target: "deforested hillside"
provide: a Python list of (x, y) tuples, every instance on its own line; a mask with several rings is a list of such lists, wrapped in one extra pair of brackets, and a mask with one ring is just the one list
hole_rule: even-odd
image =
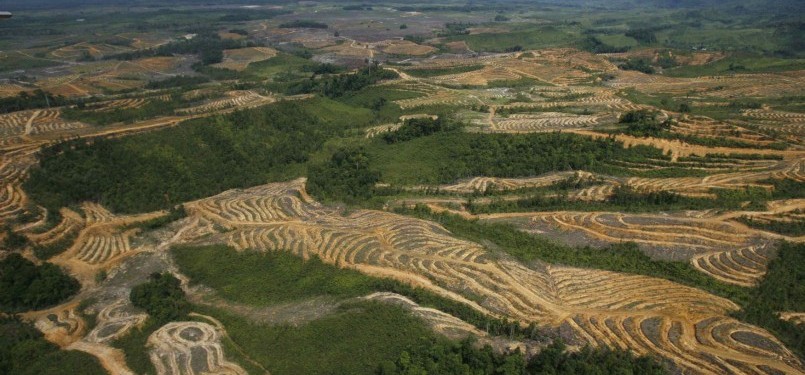
[(195, 2), (35, 0), (6, 5), (14, 16), (0, 20), (0, 338), (0, 373), (179, 374), (805, 374), (805, 295), (802, 284), (805, 249), (805, 69), (800, 2), (731, 0), (418, 2)]

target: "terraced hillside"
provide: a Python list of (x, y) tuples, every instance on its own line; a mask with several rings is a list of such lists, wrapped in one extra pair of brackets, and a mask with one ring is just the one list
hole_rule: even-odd
[[(40, 275), (73, 277), (82, 288), (54, 306), (21, 313), (19, 322), (0, 313), (0, 328), (31, 326), (23, 350), (0, 344), (0, 374), (9, 359), (28, 373), (57, 374), (73, 368), (53, 359), (50, 369), (35, 364), (55, 357), (33, 354), (45, 345), (91, 354), (106, 373), (119, 374), (454, 373), (454, 369), (526, 374), (548, 361), (546, 373), (559, 372), (562, 365), (597, 373), (602, 363), (573, 364), (600, 357), (611, 372), (703, 374), (805, 374), (803, 351), (802, 245), (805, 241), (803, 66), (796, 3), (729, 2), (701, 8), (696, 2), (630, 4), (593, 2), (594, 13), (558, 2), (548, 7), (506, 2), (372, 4), (312, 2), (236, 6), (180, 2), (154, 7), (138, 2), (49, 9), (53, 0), (12, 3), (26, 12), (0, 23), (0, 263), (23, 259), (30, 269), (0, 275), (3, 287), (22, 295), (48, 284)], [(0, 291), (0, 308), (9, 301)]]
[[(304, 191), (304, 179), (288, 183), (267, 185), (249, 189), (229, 191), (214, 197), (186, 204), (190, 217), (184, 220), (182, 242), (225, 243), (240, 249), (260, 249), (266, 251), (289, 251), (302, 257), (317, 256), (330, 263), (415, 284), (468, 304), (481, 311), (518, 320), (524, 323), (535, 322), (564, 327), (574, 342), (630, 349), (640, 353), (650, 353), (668, 358), (685, 370), (700, 373), (743, 372), (771, 368), (785, 372), (798, 372), (804, 370), (800, 361), (771, 335), (761, 329), (744, 324), (727, 316), (738, 307), (734, 303), (701, 291), (658, 279), (603, 271), (589, 270), (543, 264), (527, 267), (513, 261), (498, 258), (478, 244), (453, 238), (445, 229), (432, 223), (376, 211), (359, 210), (346, 214), (312, 201)], [(665, 297), (661, 302), (653, 297), (660, 291)], [(468, 295), (482, 296), (481, 300), (469, 299)]]

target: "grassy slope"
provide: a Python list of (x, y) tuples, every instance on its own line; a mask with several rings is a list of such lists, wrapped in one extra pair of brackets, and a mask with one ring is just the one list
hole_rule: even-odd
[[(394, 361), (406, 347), (411, 346), (421, 337), (434, 337), (423, 323), (396, 307), (382, 304), (350, 302), (332, 314), (297, 327), (258, 324), (220, 309), (197, 306), (193, 309), (212, 316), (223, 322), (233, 342), (249, 356), (274, 374), (370, 374), (382, 361)], [(339, 269), (315, 259), (305, 261), (289, 253), (237, 252), (225, 246), (207, 246), (203, 247), (177, 247), (171, 251), (182, 272), (191, 278), (193, 283), (201, 283), (216, 290), (219, 295), (228, 300), (257, 307), (302, 300), (313, 297), (326, 296), (341, 299), (365, 295), (382, 288), (376, 279), (355, 271)]]
[[(316, 258), (305, 261), (298, 257), (283, 252), (275, 253), (264, 253), (253, 251), (237, 252), (224, 246), (208, 246), (204, 247), (178, 247), (173, 249), (172, 253), (183, 273), (190, 277), (193, 283), (199, 283), (213, 288), (225, 299), (254, 306), (263, 306), (323, 295), (340, 298), (346, 298), (364, 295), (374, 291), (373, 279), (357, 271), (343, 270), (323, 263)], [(217, 267), (209, 267), (213, 263)]]
[(423, 323), (395, 306), (372, 303), (361, 303), (342, 307), (337, 313), (299, 326), (273, 326), (254, 323), (244, 318), (218, 309), (197, 307), (196, 311), (213, 316), (222, 322), (232, 340), (251, 358), (275, 375), (318, 374), (372, 374), (381, 362), (397, 360), (401, 352), (418, 342), (420, 338), (434, 335)]

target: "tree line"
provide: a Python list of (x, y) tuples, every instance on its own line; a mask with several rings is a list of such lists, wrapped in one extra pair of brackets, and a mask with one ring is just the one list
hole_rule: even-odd
[(320, 148), (324, 141), (354, 126), (364, 125), (351, 109), (323, 99), (302, 102), (283, 102), (259, 108), (234, 112), (226, 115), (190, 120), (177, 127), (116, 139), (72, 140), (42, 149), (40, 165), (32, 170), (24, 185), (31, 198), (54, 213), (61, 207), (85, 201), (99, 202), (117, 212), (143, 212), (169, 208), (179, 203), (215, 194), (231, 188), (255, 186), (273, 180), (293, 178), (305, 173), (298, 167), (306, 162), (310, 153)]
[(56, 345), (46, 340), (41, 332), (31, 324), (23, 321), (18, 316), (0, 316), (0, 373), (4, 374), (27, 375), (71, 375), (75, 374), (96, 375), (103, 375), (108, 374), (93, 355), (74, 350), (62, 350)]
[(57, 305), (78, 292), (80, 285), (78, 281), (65, 273), (57, 266), (51, 263), (44, 263), (37, 265), (16, 253), (10, 253), (0, 263), (0, 311), (9, 312), (16, 312), (41, 309), (52, 306)]
[(423, 338), (418, 345), (413, 346), (402, 352), (395, 362), (388, 361), (381, 364), (376, 371), (376, 375), (411, 375), (416, 374), (461, 375), (465, 374), (482, 375), (520, 375), (543, 374), (568, 375), (589, 374), (626, 374), (661, 375), (669, 373), (661, 364), (652, 357), (644, 356), (636, 357), (630, 351), (585, 348), (577, 352), (568, 352), (564, 343), (558, 340), (540, 351), (538, 355), (527, 359), (518, 351), (511, 353), (498, 354), (488, 345), (480, 349), (475, 348), (472, 341), (468, 339), (458, 343), (442, 340)]
[(461, 125), (446, 118), (443, 114), (435, 119), (429, 117), (425, 118), (414, 118), (406, 120), (401, 127), (396, 130), (384, 133), (381, 138), (388, 144), (407, 141), (416, 138), (426, 136), (441, 132), (445, 132), (455, 130)]
[(215, 31), (201, 31), (196, 35), (189, 39), (174, 41), (155, 48), (145, 49), (105, 56), (104, 59), (129, 60), (158, 56), (171, 56), (177, 54), (191, 54), (198, 55), (203, 65), (208, 65), (221, 62), (223, 58), (223, 51), (226, 49), (233, 49), (258, 46), (258, 44), (248, 41), (238, 41), (230, 39), (222, 39)]
[(40, 89), (37, 89), (30, 93), (25, 91), (19, 93), (15, 96), (0, 98), (0, 113), (8, 113), (31, 109), (55, 107), (72, 104), (73, 101), (62, 96), (47, 93)]
[[(353, 73), (346, 73), (322, 77), (315, 74), (308, 79), (303, 80), (296, 82), (285, 90), (289, 94), (312, 93), (317, 93), (330, 98), (337, 98), (343, 96), (348, 93), (356, 92), (382, 80), (398, 78), (398, 76), (395, 72), (383, 69), (377, 62), (375, 62)], [(330, 66), (324, 66), (326, 72), (330, 71)]]

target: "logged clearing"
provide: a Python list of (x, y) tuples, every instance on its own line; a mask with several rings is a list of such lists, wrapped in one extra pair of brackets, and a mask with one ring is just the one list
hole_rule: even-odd
[[(805, 151), (801, 150), (784, 150), (752, 148), (714, 147), (702, 146), (691, 144), (678, 140), (672, 140), (660, 138), (646, 137), (642, 138), (623, 134), (616, 134), (614, 139), (625, 144), (625, 148), (637, 145), (645, 145), (660, 149), (665, 153), (671, 155), (673, 161), (680, 157), (694, 156), (745, 154), (768, 155), (778, 156), (789, 159), (805, 158)], [(606, 138), (612, 135), (586, 130), (571, 130), (571, 132), (581, 135), (589, 136), (595, 138)]]
[[(483, 246), (452, 237), (448, 231), (434, 223), (378, 211), (358, 210), (347, 213), (315, 202), (305, 194), (303, 179), (291, 182), (271, 184), (243, 190), (233, 190), (185, 205), (190, 216), (184, 220), (180, 241), (186, 243), (224, 243), (241, 250), (288, 251), (306, 258), (315, 255), (326, 262), (380, 276), (389, 277), (426, 288), (442, 295), (467, 304), (481, 311), (527, 323), (532, 322), (563, 327), (576, 343), (630, 349), (640, 354), (654, 354), (671, 360), (687, 372), (722, 374), (724, 367), (739, 373), (769, 368), (788, 373), (803, 372), (802, 363), (775, 338), (762, 329), (739, 322), (726, 315), (738, 308), (734, 303), (698, 290), (657, 278), (542, 264), (526, 267), (514, 261), (493, 257)], [(468, 299), (467, 295), (483, 296), (478, 302)], [(663, 293), (663, 300), (656, 299), (657, 293)]]
[[(99, 271), (123, 272), (142, 256), (164, 256), (172, 244), (225, 244), (240, 250), (287, 251), (304, 258), (316, 256), (328, 263), (419, 286), (492, 316), (554, 328), (575, 347), (588, 345), (630, 350), (671, 360), (682, 373), (708, 374), (805, 373), (802, 361), (769, 332), (729, 317), (739, 307), (727, 299), (659, 278), (533, 262), (526, 266), (478, 243), (458, 239), (436, 223), (374, 210), (346, 210), (320, 204), (306, 194), (304, 179), (235, 190), (185, 204), (189, 217), (145, 235), (133, 225), (167, 214), (115, 215), (96, 202), (61, 208), (59, 223), (47, 220), (51, 213), (29, 201), (21, 187), (41, 147), (68, 138), (117, 137), (176, 125), (185, 120), (265, 105), (282, 99), (304, 99), (313, 95), (286, 97), (252, 85), (213, 79), (214, 84), (179, 94), (192, 103), (168, 116), (98, 127), (61, 118), (63, 108), (25, 110), (0, 115), (0, 221), (39, 246), (63, 246), (66, 250), (51, 259), (81, 281), (85, 288), (77, 298), (46, 311), (29, 313), (50, 342), (95, 355), (111, 374), (132, 374), (122, 352), (109, 345), (145, 322), (148, 316), (131, 306), (125, 288), (112, 287), (114, 298), (95, 304), (96, 326), (88, 327), (77, 302), (108, 286), (94, 279)], [(623, 54), (598, 55), (568, 48), (476, 55), (464, 41), (448, 42), (445, 49), (474, 56), (431, 56), (437, 48), (384, 36), (361, 41), (334, 35), (332, 30), (271, 29), (263, 22), (263, 33), (314, 49), (318, 62), (404, 59), (405, 64), (384, 66), (401, 77), (379, 83), (378, 87), (407, 94), (392, 102), (402, 109), (400, 120), (364, 129), (366, 139), (397, 130), (405, 120), (454, 109), (458, 118), (470, 124), (466, 130), (487, 133), (569, 132), (593, 138), (613, 138), (628, 147), (651, 146), (669, 155), (632, 161), (606, 160), (605, 164), (619, 169), (611, 175), (569, 170), (522, 178), (476, 177), (438, 186), (402, 186), (400, 190), (414, 196), (405, 200), (487, 222), (504, 222), (530, 233), (541, 233), (571, 244), (602, 246), (630, 241), (653, 259), (684, 261), (716, 281), (751, 288), (762, 279), (775, 252), (775, 241), (805, 242), (802, 236), (766, 230), (802, 220), (805, 199), (770, 201), (766, 208), (648, 213), (557, 211), (474, 215), (461, 208), (472, 196), (478, 203), (525, 198), (529, 189), (546, 188), (574, 177), (593, 183), (561, 193), (569, 201), (604, 202), (623, 186), (642, 192), (671, 192), (690, 197), (715, 197), (714, 189), (774, 188), (764, 180), (783, 179), (805, 182), (805, 115), (796, 112), (805, 77), (802, 71), (679, 78), (620, 70), (609, 58), (646, 57), (658, 62), (658, 50), (638, 50)], [(104, 95), (86, 108), (97, 113), (148, 108), (156, 100), (171, 101), (170, 90), (156, 90), (145, 95), (115, 94), (143, 88), (146, 82), (188, 72), (195, 58), (178, 56), (68, 63), (45, 71), (30, 82), (0, 84), (0, 98), (39, 88), (71, 98)], [(225, 356), (221, 343), (227, 332), (214, 319), (168, 323), (148, 337), (150, 358), (159, 374), (245, 374), (245, 370)], [(377, 293), (362, 298), (396, 304), (426, 322), (435, 331), (457, 340), (473, 336), (501, 351), (518, 348), (529, 354), (538, 349), (525, 343), (494, 337), (455, 317), (391, 293)], [(625, 111), (658, 110), (661, 119), (674, 119), (667, 138), (610, 134)], [(278, 55), (271, 47), (224, 49), (224, 61), (213, 66), (238, 71)], [(103, 43), (63, 44), (50, 55), (71, 61), (88, 54), (95, 58), (132, 49)], [(681, 113), (651, 101), (664, 95), (682, 99), (713, 117)], [(694, 52), (674, 56), (682, 65), (703, 65), (725, 58), (724, 53)], [(169, 36), (125, 34), (134, 49), (167, 43)], [(205, 302), (247, 315), (269, 314), (269, 310), (212, 299)], [(660, 177), (673, 168), (695, 171), (694, 177)], [(775, 98), (773, 104), (734, 104), (741, 98)], [(779, 317), (792, 322), (803, 322), (803, 312), (785, 311)], [(292, 322), (316, 317), (299, 313)], [(735, 148), (702, 144), (738, 144)]]
[(160, 375), (206, 374), (246, 375), (246, 371), (236, 364), (226, 360), (220, 343), (222, 335), (216, 327), (204, 322), (171, 322), (154, 332), (148, 339), (148, 345), (151, 346), (150, 355), (151, 360)]
[(28, 199), (26, 194), (22, 189), (22, 183), (27, 176), (28, 169), (36, 163), (35, 153), (38, 149), (38, 144), (26, 145), (22, 144), (25, 140), (17, 137), (3, 138), (10, 142), (1, 146), (10, 147), (10, 151), (3, 151), (0, 155), (0, 222), (4, 222), (10, 220), (23, 213), (28, 209)]
[(438, 189), (439, 191), (468, 194), (477, 192), (513, 190), (548, 186), (575, 176), (584, 177), (593, 175), (586, 172), (569, 172), (551, 172), (540, 176), (529, 178), (507, 178), (485, 177), (477, 177), (463, 180), (455, 183), (436, 186), (422, 186), (407, 188), (411, 190), (417, 190)]
[(104, 43), (97, 44), (93, 43), (82, 42), (80, 43), (74, 44), (56, 49), (50, 52), (50, 55), (56, 58), (74, 60), (81, 58), (87, 55), (93, 58), (101, 58), (106, 55), (111, 55), (119, 53), (133, 51), (129, 47), (113, 45)]
[(436, 51), (435, 47), (418, 44), (408, 41), (391, 40), (380, 44), (378, 47), (385, 53), (395, 55), (399, 55), (420, 56), (429, 54)]
[(37, 87), (53, 94), (68, 97), (77, 97), (98, 94), (102, 94), (106, 91), (119, 91), (140, 88), (154, 78), (167, 75), (176, 70), (186, 61), (186, 57), (151, 57), (128, 61), (103, 60), (74, 65), (59, 67), (59, 73), (39, 78), (35, 83)]
[(805, 81), (805, 71), (800, 71), (779, 73), (737, 74), (718, 76), (706, 76), (694, 78), (674, 78), (658, 75), (650, 75), (635, 71), (623, 71), (618, 73), (618, 78), (610, 83), (611, 87), (620, 88), (632, 87), (646, 93), (668, 93), (683, 96), (691, 93), (704, 94), (718, 98), (755, 97), (777, 97), (795, 95), (800, 94), (802, 85)]
[(15, 136), (31, 135), (54, 132), (61, 130), (65, 130), (78, 129), (87, 126), (81, 122), (68, 121), (61, 118), (61, 111), (58, 109), (41, 109), (15, 112), (0, 115), (0, 138), (11, 138)]
[(108, 304), (100, 310), (98, 314), (96, 327), (83, 338), (83, 341), (90, 343), (103, 344), (107, 344), (125, 335), (133, 328), (139, 326), (145, 322), (147, 314), (135, 312), (135, 308), (129, 303), (127, 299), (119, 299)]
[(648, 255), (656, 259), (682, 261), (687, 260), (698, 270), (722, 282), (749, 287), (754, 286), (764, 275), (772, 254), (772, 238), (757, 231), (747, 229), (744, 225), (715, 218), (698, 218), (695, 212), (688, 216), (679, 215), (627, 214), (603, 212), (548, 212), (544, 213), (526, 213), (518, 215), (481, 215), (482, 220), (494, 222), (499, 221), (509, 222), (527, 232), (550, 234), (554, 237), (572, 243), (595, 244), (613, 244), (625, 242), (634, 242)]
[(274, 97), (261, 95), (253, 91), (244, 90), (228, 91), (223, 99), (214, 99), (194, 107), (180, 110), (181, 113), (194, 114), (205, 113), (227, 109), (240, 109), (254, 107), (272, 103), (277, 100)]
[(267, 60), (277, 55), (277, 51), (272, 48), (264, 47), (251, 47), (247, 48), (224, 50), (224, 60), (220, 63), (213, 65), (214, 67), (228, 69), (237, 71), (241, 71), (246, 69), (250, 63)]
[(0, 83), (0, 98), (15, 96), (19, 94), (19, 93), (31, 91), (31, 90), (22, 86), (16, 84), (8, 83)]
[(81, 206), (82, 216), (68, 209), (63, 209), (63, 220), (55, 227), (42, 235), (51, 242), (75, 236), (71, 246), (64, 252), (53, 258), (52, 262), (68, 268), (74, 276), (85, 282), (89, 282), (99, 270), (109, 269), (125, 258), (144, 249), (132, 245), (132, 237), (140, 230), (135, 228), (129, 229), (126, 226), (163, 216), (165, 212), (157, 212), (138, 215), (121, 216), (113, 214), (100, 205), (92, 203), (85, 203)]

